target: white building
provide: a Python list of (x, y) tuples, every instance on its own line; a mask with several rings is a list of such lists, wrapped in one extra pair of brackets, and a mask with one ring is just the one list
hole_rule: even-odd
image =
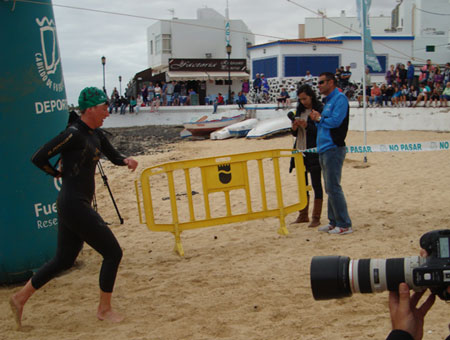
[[(197, 90), (202, 91), (201, 98), (206, 96), (215, 95), (219, 92), (227, 93), (228, 86), (226, 82), (228, 78), (228, 72), (215, 72), (201, 71), (198, 67), (192, 73), (170, 72), (169, 59), (184, 60), (186, 65), (195, 62), (196, 65), (213, 63), (224, 64), (229, 56), (233, 65), (233, 59), (238, 60), (246, 59), (248, 69), (248, 54), (247, 47), (254, 44), (254, 36), (242, 20), (232, 20), (210, 8), (202, 8), (197, 10), (197, 19), (180, 19), (176, 18), (166, 21), (159, 21), (147, 28), (148, 54), (148, 65), (155, 74), (169, 71), (167, 80), (194, 80), (204, 82)], [(249, 78), (245, 69), (239, 71), (231, 70), (232, 91), (238, 92), (241, 87), (241, 80)], [(226, 27), (228, 21), (230, 26), (229, 43), (233, 49), (228, 57), (226, 49), (227, 42)]]
[[(299, 38), (306, 38), (323, 37), (335, 35), (337, 31), (341, 34), (348, 34), (352, 35), (359, 34), (360, 30), (358, 18), (356, 16), (352, 17), (346, 16), (345, 10), (342, 10), (340, 17), (326, 17), (326, 15), (319, 17), (307, 17), (304, 24), (299, 24), (300, 28)], [(370, 16), (370, 24), (372, 35), (382, 35), (386, 34), (385, 30), (391, 27), (391, 17), (387, 16), (380, 16), (374, 17)]]
[[(361, 41), (360, 37), (350, 36), (341, 36), (330, 39), (325, 38), (284, 40), (249, 47), (251, 59), (251, 76), (253, 80), (256, 73), (264, 73), (267, 78), (302, 78), (308, 69), (314, 77), (325, 71), (334, 73), (340, 65), (350, 65), (352, 73), (351, 81), (360, 82), (362, 78), (362, 62)], [(412, 53), (412, 46), (413, 36), (396, 36), (394, 37), (374, 37), (374, 40), (382, 43), (376, 52), (382, 68), (379, 72), (371, 72), (371, 81), (382, 82), (389, 65), (401, 62), (406, 64), (409, 57), (393, 52), (392, 48), (407, 53)]]
[[(202, 8), (197, 10), (197, 19), (179, 19), (175, 18), (167, 21), (159, 21), (147, 28), (148, 52), (148, 66), (158, 72), (164, 71), (168, 69), (168, 62), (169, 58), (219, 59), (227, 58), (226, 47), (226, 35), (225, 26), (228, 19), (212, 8)], [(231, 58), (242, 59), (247, 57), (247, 47), (254, 44), (254, 36), (245, 23), (241, 20), (234, 20), (230, 19), (230, 44), (232, 47)]]
[[(412, 47), (404, 52), (409, 55), (409, 59), (415, 60), (417, 64), (424, 64), (427, 59), (431, 59), (433, 63), (444, 64), (450, 60), (450, 22), (449, 17), (442, 14), (450, 14), (450, 2), (446, 0), (398, 0), (398, 4), (392, 11), (391, 17), (378, 16), (369, 18), (369, 23), (374, 40), (373, 45), (374, 49), (377, 54), (383, 49), (383, 43), (379, 40), (385, 37), (410, 36), (415, 38), (411, 41)], [(347, 17), (343, 10), (340, 17), (323, 17), (305, 18), (305, 25), (301, 24), (298, 32), (305, 32), (299, 35), (299, 38), (354, 36), (359, 36), (361, 31), (357, 17)], [(391, 54), (398, 54), (394, 50)]]
[[(272, 98), (276, 97), (281, 87), (289, 86), (303, 79), (308, 69), (314, 77), (326, 71), (335, 73), (337, 67), (350, 65), (352, 73), (351, 81), (357, 83), (362, 82), (363, 70), (363, 61), (359, 22), (357, 17), (346, 17), (344, 11), (340, 17), (328, 18), (306, 18), (304, 26), (300, 25), (299, 30), (300, 39), (275, 41), (250, 47), (251, 69), (251, 79), (255, 78), (255, 73), (264, 73), (270, 84)], [(382, 68), (378, 73), (370, 69), (371, 82), (384, 82), (386, 72), (390, 65), (401, 63), (406, 64), (409, 59), (417, 66), (425, 64), (427, 59), (431, 59), (433, 63), (444, 64), (450, 61), (450, 22), (446, 16), (440, 14), (450, 14), (450, 0), (435, 0), (431, 1), (417, 0), (399, 0), (398, 4), (392, 12), (392, 17), (371, 17), (369, 22), (371, 29), (374, 50)]]

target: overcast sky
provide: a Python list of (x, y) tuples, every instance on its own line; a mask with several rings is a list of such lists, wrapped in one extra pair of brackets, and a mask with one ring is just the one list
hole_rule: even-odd
[[(188, 1), (172, 0), (53, 0), (60, 51), (67, 96), (69, 104), (76, 104), (80, 90), (87, 86), (96, 86), (101, 88), (103, 84), (101, 57), (106, 56), (106, 87), (109, 94), (115, 85), (119, 89), (118, 75), (122, 75), (122, 92), (131, 78), (138, 72), (147, 68), (147, 45), (146, 28), (157, 21), (153, 19), (142, 19), (60, 7), (56, 5), (65, 5), (146, 17), (158, 19), (172, 19), (169, 9), (175, 9), (175, 17), (182, 19), (196, 19), (196, 9), (206, 6), (224, 14), (227, 0), (192, 0)], [(304, 23), (304, 17), (315, 17), (313, 13), (285, 0), (228, 0), (230, 19), (242, 19), (255, 35), (255, 43), (260, 44), (272, 39), (257, 34), (268, 35), (288, 39), (297, 38), (298, 24)], [(356, 0), (350, 1), (320, 0), (292, 0), (296, 3), (313, 11), (325, 9), (328, 16), (338, 16), (344, 9), (347, 16), (356, 16)], [(372, 0), (370, 15), (377, 16), (381, 14), (388, 16), (397, 3), (397, 0)]]

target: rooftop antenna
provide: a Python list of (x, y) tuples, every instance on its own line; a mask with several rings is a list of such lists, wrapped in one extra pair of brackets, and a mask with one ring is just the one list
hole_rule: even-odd
[(172, 17), (172, 19), (174, 19), (175, 13), (175, 9), (173, 8), (172, 8), (168, 9), (168, 10)]

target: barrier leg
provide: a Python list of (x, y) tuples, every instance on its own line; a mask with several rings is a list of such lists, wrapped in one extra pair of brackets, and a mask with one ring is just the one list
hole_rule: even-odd
[(180, 256), (184, 256), (184, 250), (181, 241), (180, 233), (178, 232), (174, 232), (175, 242), (174, 251), (178, 253)]
[(286, 227), (285, 221), (285, 217), (286, 216), (282, 215), (279, 217), (280, 223), (280, 227), (277, 232), (279, 234), (284, 236), (289, 234), (289, 232), (287, 228)]

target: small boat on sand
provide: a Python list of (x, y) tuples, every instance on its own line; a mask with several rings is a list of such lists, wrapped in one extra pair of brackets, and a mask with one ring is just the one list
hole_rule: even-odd
[(225, 127), (221, 129), (215, 131), (210, 134), (210, 139), (213, 140), (223, 140), (232, 137), (229, 130), (228, 131), (228, 127)]
[(235, 116), (231, 117), (222, 117), (221, 119), (211, 120), (204, 120), (200, 121), (183, 123), (185, 129), (192, 133), (192, 136), (208, 136), (212, 132), (230, 125), (241, 121), (245, 119), (245, 114)]
[(236, 123), (215, 131), (210, 134), (210, 140), (221, 140), (233, 137), (245, 137), (249, 131), (257, 125), (258, 120), (254, 118), (250, 119), (247, 119), (243, 121)]
[(248, 133), (251, 130), (255, 127), (256, 127), (259, 121), (255, 118), (251, 118), (253, 119), (248, 119), (231, 125), (227, 127), (232, 137), (245, 137)]
[(250, 130), (246, 136), (248, 138), (265, 138), (275, 134), (287, 132), (291, 129), (291, 120), (286, 116), (284, 115), (279, 117), (275, 118), (268, 119), (257, 122), (259, 123), (251, 130)]

